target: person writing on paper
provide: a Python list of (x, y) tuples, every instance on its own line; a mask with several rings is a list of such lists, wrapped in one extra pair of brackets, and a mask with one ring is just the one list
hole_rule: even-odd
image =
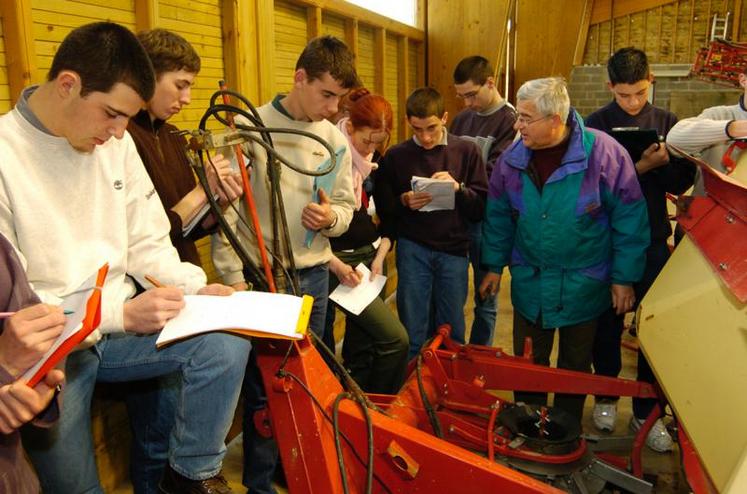
[[(480, 150), (472, 142), (448, 133), (445, 127), (447, 117), (441, 95), (434, 88), (419, 88), (407, 98), (406, 109), (407, 120), (414, 134), (413, 138), (391, 148), (381, 161), (375, 182), (375, 200), (382, 223), (382, 235), (397, 239), (396, 253), (398, 274), (397, 305), (400, 318), (408, 332), (410, 340), (409, 358), (415, 356), (426, 339), (442, 324), (451, 324), (453, 339), (464, 344), (465, 332), (464, 309), (467, 294), (468, 272), (469, 224), (482, 219), (487, 183), (485, 168)], [(454, 209), (423, 212), (419, 210), (431, 202), (431, 195), (426, 192), (414, 192), (411, 187), (412, 176), (431, 177), (452, 185), (455, 196)], [(435, 325), (430, 327), (429, 307), (433, 298), (435, 312)]]
[[(488, 271), (480, 287), (481, 295), (497, 295), (503, 267), (511, 266), (511, 298), (514, 309), (513, 340), (514, 355), (521, 355), (526, 337), (532, 338), (535, 364), (549, 365), (555, 330), (559, 332), (558, 368), (590, 372), (597, 319), (610, 305), (623, 314), (633, 306), (635, 295), (632, 285), (643, 276), (646, 249), (649, 243), (649, 227), (645, 201), (628, 153), (610, 136), (600, 131), (585, 128), (580, 116), (571, 107), (565, 81), (561, 78), (544, 78), (525, 82), (517, 92), (518, 118), (515, 125), (522, 138), (501, 154), (491, 177), (483, 230), (482, 260)], [(554, 405), (581, 421), (586, 395), (555, 394)], [(538, 407), (546, 405), (547, 395), (516, 391), (515, 401)]]
[[(285, 268), (290, 268), (290, 259), (284, 254), (292, 249), (292, 257), (298, 277), (300, 294), (312, 295), (314, 301), (308, 328), (323, 338), (328, 297), (328, 268), (332, 253), (328, 239), (346, 232), (356, 207), (351, 178), (351, 159), (345, 136), (326, 119), (337, 113), (339, 101), (358, 83), (353, 54), (343, 42), (332, 36), (323, 36), (310, 41), (298, 58), (290, 90), (286, 95), (280, 94), (257, 110), (266, 127), (289, 128), (309, 132), (327, 141), (338, 156), (336, 164), (328, 193), (320, 189), (318, 202), (313, 202), (315, 178), (283, 166), (279, 186), (283, 197), (289, 237), (288, 246), (278, 232), (279, 252), (272, 253), (281, 258)], [(273, 439), (266, 439), (254, 427), (253, 414), (264, 407), (265, 397), (257, 365), (250, 365), (244, 387), (244, 484), (254, 494), (274, 493), (271, 481), (277, 461), (277, 448)], [(267, 153), (258, 145), (244, 145), (243, 149), (252, 167), (252, 187), (262, 233), (267, 247), (272, 249), (274, 244), (273, 205), (268, 174)], [(275, 150), (301, 170), (317, 171), (329, 158), (328, 150), (315, 140), (291, 134), (272, 134)], [(242, 263), (226, 241), (213, 246), (213, 261), (224, 282), (238, 288), (245, 288)], [(258, 265), (257, 241), (243, 227), (237, 231), (240, 240)], [(242, 223), (251, 224), (243, 204), (238, 208)], [(242, 117), (236, 117), (236, 124), (250, 124)], [(312, 241), (307, 245), (308, 231), (314, 232)], [(291, 289), (291, 280), (285, 279), (287, 288)]]
[[(184, 226), (197, 215), (207, 203), (207, 198), (203, 189), (196, 181), (187, 156), (185, 136), (179, 134), (179, 129), (167, 122), (191, 102), (191, 91), (201, 67), (200, 57), (190, 43), (180, 35), (164, 29), (155, 29), (139, 33), (138, 37), (153, 65), (156, 78), (154, 95), (130, 121), (127, 128), (131, 135), (169, 219), (171, 240), (182, 260), (201, 266), (200, 258), (194, 242), (215, 232), (216, 220), (210, 215), (187, 234), (183, 233)], [(218, 195), (220, 204), (225, 207), (242, 194), (241, 176), (233, 171), (229, 160), (218, 154), (211, 158), (213, 167), (208, 162), (205, 170), (212, 193)]]
[[(352, 175), (357, 208), (346, 233), (330, 240), (333, 252), (330, 262), (330, 294), (340, 283), (353, 288), (361, 282), (361, 275), (355, 268), (361, 263), (370, 267), (372, 280), (385, 272), (385, 258), (391, 247), (391, 239), (380, 235), (376, 224), (368, 213), (369, 197), (364, 188), (364, 182), (378, 166), (372, 160), (376, 148), (383, 150), (389, 140), (394, 116), (390, 103), (381, 96), (372, 94), (363, 87), (351, 92), (346, 98), (348, 102), (348, 115), (337, 122), (337, 127), (347, 137), (352, 157)], [(345, 333), (342, 352), (344, 365), (363, 390), (370, 393), (396, 394), (404, 382), (409, 344), (408, 336), (404, 327), (381, 298), (377, 297), (357, 316), (341, 308), (345, 314)], [(325, 334), (332, 334), (335, 315), (334, 306), (328, 305)]]
[[(65, 407), (58, 422), (47, 431), (24, 430), (24, 445), (39, 476), (44, 493), (101, 492), (93, 449), (90, 407), (95, 382), (125, 382), (153, 378), (177, 372), (182, 376), (175, 426), (170, 437), (169, 464), (159, 485), (163, 492), (231, 492), (220, 473), (225, 449), (224, 439), (232, 421), (251, 345), (248, 340), (227, 334), (202, 335), (157, 351), (155, 344), (160, 328), (184, 307), (184, 294), (225, 294), (233, 291), (227, 286), (206, 284), (206, 274), (195, 265), (181, 261), (168, 236), (169, 222), (125, 126), (153, 95), (155, 78), (149, 58), (133, 33), (125, 27), (106, 21), (77, 27), (65, 37), (55, 54), (45, 83), (24, 89), (14, 110), (0, 117), (0, 231), (9, 239), (24, 260), (29, 281), (44, 302), (57, 304), (75, 290), (105, 262), (109, 263), (108, 276), (102, 290), (101, 325), (66, 359), (66, 402), (75, 405)], [(137, 292), (133, 279), (146, 287), (145, 275), (152, 275), (168, 286)]]
[[(127, 127), (169, 220), (171, 241), (178, 253), (181, 260), (202, 267), (202, 262), (194, 242), (215, 232), (217, 223), (211, 212), (187, 233), (184, 227), (195, 218), (207, 204), (207, 197), (201, 185), (197, 184), (187, 156), (186, 139), (169, 120), (178, 115), (185, 106), (190, 104), (193, 85), (201, 67), (200, 57), (190, 43), (180, 35), (164, 29), (153, 29), (137, 35), (153, 66), (156, 79), (154, 94), (142, 109), (130, 121)], [(131, 452), (130, 474), (134, 492), (157, 492), (157, 486), (167, 462), (169, 433), (174, 425), (179, 376), (172, 374), (155, 382), (151, 380), (129, 386), (126, 395), (126, 402), (133, 433)], [(242, 194), (241, 177), (232, 171), (229, 160), (217, 153), (205, 170), (212, 193), (218, 196), (219, 204), (225, 207)]]
[(48, 426), (59, 416), (59, 409), (53, 401), (56, 389), (64, 381), (64, 373), (58, 369), (52, 369), (41, 382), (32, 388), (18, 378), (45, 354), (62, 332), (66, 320), (61, 308), (39, 303), (39, 299), (32, 290), (13, 247), (4, 236), (0, 234), (0, 308), (4, 311), (18, 311), (3, 322), (0, 328), (0, 492), (23, 494), (36, 494), (40, 492), (38, 479), (24, 458), (18, 428), (29, 422), (38, 427)]

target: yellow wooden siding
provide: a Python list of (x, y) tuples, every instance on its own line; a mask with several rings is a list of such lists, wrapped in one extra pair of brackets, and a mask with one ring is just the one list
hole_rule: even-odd
[(274, 93), (288, 92), (292, 85), (296, 62), (307, 43), (307, 17), (306, 8), (297, 6), (283, 1), (276, 1), (274, 14), (275, 30), (275, 48), (274, 57), (275, 61), (274, 74)]
[(420, 86), (419, 80), (421, 80), (419, 72), (421, 64), (419, 63), (420, 57), (420, 44), (409, 40), (408, 53), (408, 65), (409, 69), (408, 78), (408, 94)]
[[(422, 64), (419, 61), (422, 54), (421, 48), (422, 44), (417, 42), (409, 41), (408, 52), (408, 87), (406, 91), (406, 98), (414, 90), (420, 87), (422, 79), (421, 68)], [(409, 126), (405, 126), (404, 133), (404, 138), (410, 138), (412, 135), (412, 131)], [(407, 108), (401, 108), (403, 115)], [(401, 117), (400, 122), (404, 121), (406, 117)]]
[(322, 31), (322, 35), (332, 35), (343, 41), (346, 41), (345, 36), (345, 19), (341, 17), (323, 12)]
[(374, 41), (374, 31), (371, 27), (359, 24), (358, 37), (359, 52), (357, 57), (358, 61), (358, 74), (364, 86), (373, 92), (375, 83)]
[(2, 19), (0, 16), (0, 114), (3, 114), (7, 112), (11, 109), (10, 92), (8, 80), (5, 46), (2, 24)]
[(385, 45), (386, 55), (384, 75), (384, 97), (391, 103), (394, 116), (393, 120), (392, 139), (392, 144), (401, 140), (398, 132), (400, 127), (399, 122), (400, 115), (399, 110), (398, 78), (399, 66), (398, 36), (387, 33)]
[(72, 29), (88, 23), (109, 20), (123, 25), (133, 30), (135, 26), (134, 0), (32, 0), (32, 10), (34, 45), (36, 53), (37, 72), (32, 76), (33, 82), (40, 82), (44, 80), (48, 71), (57, 48), (62, 40)]

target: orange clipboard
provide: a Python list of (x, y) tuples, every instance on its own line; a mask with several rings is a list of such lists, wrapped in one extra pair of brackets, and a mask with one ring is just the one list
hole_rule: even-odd
[(85, 315), (80, 329), (66, 339), (52, 354), (47, 357), (45, 362), (34, 374), (26, 384), (30, 387), (35, 387), (46, 375), (53, 368), (79, 344), (98, 327), (101, 321), (101, 295), (102, 289), (109, 267), (107, 262), (98, 271), (95, 284), (92, 290), (92, 294), (87, 301)]

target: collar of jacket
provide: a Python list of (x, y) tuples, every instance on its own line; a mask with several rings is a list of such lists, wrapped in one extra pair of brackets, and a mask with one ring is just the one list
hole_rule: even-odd
[(165, 122), (164, 120), (156, 119), (151, 122), (150, 115), (146, 109), (141, 109), (131, 120), (140, 127), (141, 127), (156, 134), (161, 127), (162, 127)]
[[(570, 141), (568, 149), (562, 159), (560, 168), (556, 171), (548, 182), (559, 180), (566, 176), (587, 169), (588, 161), (595, 139), (594, 134), (585, 128), (583, 120), (576, 110), (572, 108), (566, 123), (571, 129)], [(506, 161), (508, 165), (523, 171), (528, 167), (533, 155), (533, 151), (525, 146), (520, 138), (506, 153)]]

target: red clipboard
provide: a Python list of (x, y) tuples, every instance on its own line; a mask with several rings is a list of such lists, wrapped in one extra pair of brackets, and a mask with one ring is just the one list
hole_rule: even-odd
[(101, 292), (108, 272), (109, 266), (107, 262), (98, 271), (94, 288), (91, 295), (87, 301), (85, 315), (80, 329), (64, 341), (52, 354), (48, 356), (45, 362), (29, 380), (26, 384), (30, 387), (36, 386), (46, 375), (51, 370), (79, 344), (98, 327), (101, 321)]

